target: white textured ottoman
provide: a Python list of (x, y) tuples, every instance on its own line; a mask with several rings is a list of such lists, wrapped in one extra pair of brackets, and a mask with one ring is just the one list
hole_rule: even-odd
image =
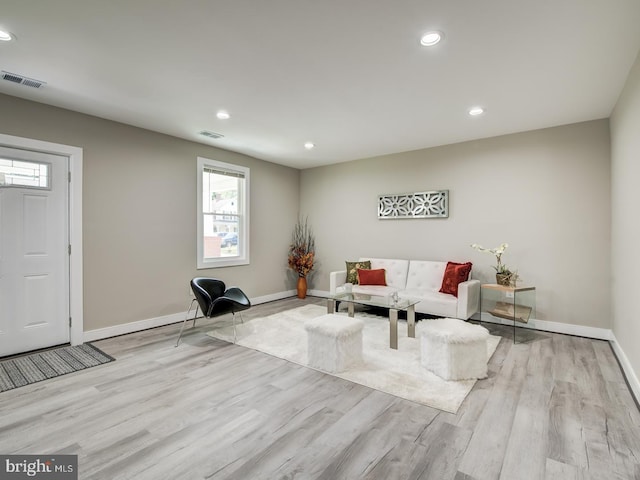
[(362, 361), (362, 334), (363, 324), (362, 320), (335, 314), (325, 314), (305, 321), (305, 328), (307, 332), (308, 344), (308, 362), (309, 366), (333, 373), (341, 372), (353, 365)]
[(433, 320), (426, 320), (421, 335), (421, 362), (424, 367), (446, 380), (458, 380), (486, 378), (488, 357), (487, 348), (488, 330), (482, 326), (468, 323), (458, 319), (445, 318)]

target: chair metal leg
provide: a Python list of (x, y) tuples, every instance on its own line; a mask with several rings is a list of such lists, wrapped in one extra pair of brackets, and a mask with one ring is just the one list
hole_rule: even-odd
[(237, 339), (236, 327), (235, 320), (235, 312), (232, 312), (232, 318), (234, 334), (234, 344), (236, 343)]
[(196, 321), (198, 317), (199, 307), (198, 303), (196, 306), (196, 310), (195, 315), (193, 319), (193, 323), (192, 328), (195, 328), (196, 324)]
[[(176, 343), (175, 347), (177, 347), (179, 344), (183, 331), (185, 325), (187, 320), (188, 320), (190, 312), (194, 303), (195, 301), (196, 303), (196, 299), (192, 299), (192, 300), (186, 315), (180, 330), (179, 336)], [(196, 316), (197, 318), (198, 307), (196, 309)], [(194, 327), (195, 325), (195, 316), (194, 318)]]
[[(235, 312), (232, 312), (232, 318), (234, 333), (234, 345), (237, 341), (237, 333), (235, 319)], [(241, 312), (238, 313), (241, 323), (244, 324), (244, 322), (243, 317)]]

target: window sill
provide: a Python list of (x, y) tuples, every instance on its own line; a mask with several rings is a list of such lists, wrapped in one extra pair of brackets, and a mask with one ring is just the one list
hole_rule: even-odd
[(211, 260), (199, 261), (197, 267), (198, 270), (207, 269), (212, 269), (214, 268), (247, 265), (250, 265), (249, 259), (245, 258), (230, 258), (228, 259), (219, 259)]

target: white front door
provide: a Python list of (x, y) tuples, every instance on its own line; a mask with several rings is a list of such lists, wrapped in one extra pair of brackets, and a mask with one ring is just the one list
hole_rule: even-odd
[(69, 342), (69, 272), (68, 183), (69, 161), (67, 157), (23, 150), (0, 147), (0, 357)]

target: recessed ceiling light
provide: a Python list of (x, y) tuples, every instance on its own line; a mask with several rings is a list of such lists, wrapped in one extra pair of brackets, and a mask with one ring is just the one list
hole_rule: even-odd
[(421, 45), (426, 46), (433, 46), (437, 44), (441, 41), (444, 36), (442, 32), (435, 31), (431, 31), (423, 35), (420, 40)]
[(230, 118), (230, 114), (227, 111), (221, 110), (222, 111), (218, 111), (216, 115), (217, 117), (217, 118), (225, 120)]
[(0, 41), (10, 41), (14, 38), (13, 37), (9, 32), (2, 30), (0, 30)]
[(468, 114), (472, 116), (476, 116), (480, 115), (484, 113), (484, 109), (481, 107), (472, 107), (468, 112)]
[(315, 146), (315, 144), (311, 142), (306, 142), (304, 145), (305, 148), (309, 150), (313, 149)]

